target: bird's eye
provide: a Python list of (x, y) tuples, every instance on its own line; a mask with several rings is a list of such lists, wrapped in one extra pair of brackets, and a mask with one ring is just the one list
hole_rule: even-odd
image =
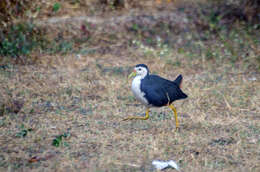
[(141, 68), (139, 68), (138, 71), (141, 71)]

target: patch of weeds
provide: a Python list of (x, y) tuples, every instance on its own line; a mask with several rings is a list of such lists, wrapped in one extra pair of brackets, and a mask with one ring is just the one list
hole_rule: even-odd
[(55, 3), (54, 4), (52, 10), (52, 11), (56, 13), (57, 12), (60, 10), (61, 6), (61, 4), (57, 2)]
[(220, 15), (216, 15), (215, 12), (213, 13), (211, 13), (207, 19), (209, 24), (210, 30), (212, 31), (216, 31), (220, 30), (222, 26), (219, 24), (221, 20), (222, 16)]
[(138, 24), (134, 23), (133, 24), (130, 29), (136, 32), (139, 32), (137, 31), (141, 29), (140, 28)]
[[(257, 30), (251, 29), (250, 30), (251, 26), (241, 24), (241, 25), (238, 26), (229, 31), (224, 30), (219, 33), (219, 39), (221, 44), (223, 44), (222, 51), (223, 49), (224, 56), (228, 57), (228, 58), (232, 64), (240, 60), (242, 60), (245, 62), (248, 58), (250, 51), (257, 53), (252, 47), (253, 47), (258, 44), (254, 44), (255, 37), (259, 37), (259, 35), (257, 32)], [(245, 65), (249, 65), (246, 62)]]
[(68, 52), (71, 52), (73, 47), (73, 42), (65, 41), (63, 42), (61, 42), (58, 46), (59, 53), (60, 52), (64, 54)]
[(40, 47), (44, 41), (43, 37), (42, 36), (43, 34), (41, 30), (36, 28), (34, 24), (32, 23), (21, 23), (19, 24), (13, 25), (9, 27), (5, 30), (0, 30), (0, 55), (15, 58), (17, 58), (24, 55), (29, 55), (30, 52), (37, 47)]
[(207, 60), (211, 60), (214, 59), (215, 55), (215, 52), (211, 50), (213, 49), (209, 48), (208, 48), (206, 52), (205, 56)]
[(70, 133), (68, 132), (66, 132), (62, 134), (55, 137), (52, 142), (52, 146), (58, 147), (62, 145), (62, 142), (64, 146), (69, 146), (69, 144), (67, 142), (63, 141), (63, 138), (66, 138), (70, 137)]
[(61, 40), (57, 42), (55, 41), (51, 42), (51, 45), (48, 49), (46, 46), (46, 51), (47, 49), (50, 54), (55, 54), (59, 53), (64, 54), (71, 53), (73, 51), (74, 43), (73, 41), (68, 41), (61, 39), (63, 40)]
[(22, 138), (27, 136), (28, 132), (30, 132), (34, 129), (30, 128), (26, 129), (24, 125), (23, 124), (20, 126), (20, 130), (16, 135), (16, 137), (18, 137)]
[[(193, 59), (197, 58), (199, 56), (205, 57), (205, 60), (215, 60), (217, 65), (221, 65), (225, 62), (229, 62), (232, 66), (239, 62), (242, 62), (244, 68), (247, 68), (247, 66), (255, 66), (260, 69), (259, 63), (253, 64), (257, 59), (257, 49), (259, 42), (259, 35), (259, 31), (249, 24), (241, 22), (234, 23), (234, 25), (232, 28), (225, 24), (225, 19), (223, 18), (223, 14), (217, 14), (213, 12), (208, 15), (199, 16), (205, 21), (205, 23), (208, 27), (203, 28), (206, 30), (202, 33), (192, 34), (187, 35), (182, 42), (182, 46), (185, 47), (185, 55)], [(179, 48), (179, 53), (183, 53), (183, 49)], [(194, 40), (198, 40), (195, 43)], [(197, 43), (200, 46), (196, 46)]]

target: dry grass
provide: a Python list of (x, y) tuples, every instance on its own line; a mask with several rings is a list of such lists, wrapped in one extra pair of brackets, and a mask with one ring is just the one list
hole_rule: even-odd
[[(21, 99), (25, 102), (20, 112), (16, 113), (5, 112), (0, 118), (1, 136), (1, 150), (0, 154), (1, 162), (1, 171), (5, 171), (5, 169), (23, 171), (32, 170), (41, 171), (45, 170), (66, 171), (97, 171), (152, 171), (151, 160), (160, 159), (164, 160), (173, 159), (177, 161), (183, 171), (259, 171), (260, 117), (259, 101), (260, 93), (259, 75), (251, 73), (245, 73), (239, 68), (235, 68), (228, 64), (221, 67), (215, 68), (214, 66), (198, 71), (196, 67), (190, 67), (187, 60), (181, 57), (183, 66), (174, 67), (166, 63), (165, 59), (142, 57), (139, 53), (140, 57), (118, 57), (107, 55), (101, 57), (97, 55), (89, 56), (82, 56), (80, 60), (72, 56), (59, 57), (55, 56), (44, 56), (45, 59), (52, 58), (60, 59), (57, 65), (49, 66), (39, 65), (10, 67), (6, 70), (1, 70), (1, 93), (3, 100), (9, 101)], [(120, 122), (124, 117), (134, 114), (140, 114), (144, 112), (143, 106), (137, 106), (130, 89), (130, 81), (127, 81), (127, 75), (134, 63), (145, 63), (149, 65), (152, 71), (173, 80), (180, 72), (184, 75), (184, 82), (183, 89), (189, 95), (188, 99), (175, 103), (179, 113), (180, 131), (176, 132), (171, 110), (164, 108), (152, 110), (150, 119), (146, 121), (138, 121)], [(52, 141), (56, 136), (68, 132), (70, 136), (63, 140), (61, 147), (52, 147)], [(17, 133), (21, 132), (21, 124), (27, 129), (33, 128), (25, 137), (18, 137)], [(35, 162), (29, 162), (32, 157), (38, 160)], [(250, 80), (253, 76), (257, 80)], [(173, 171), (169, 169), (165, 171)]]
[[(155, 171), (150, 163), (155, 159), (166, 160), (174, 159), (183, 171), (260, 171), (260, 77), (259, 72), (254, 65), (259, 47), (259, 42), (253, 43), (249, 33), (245, 46), (249, 47), (245, 53), (235, 42), (225, 44), (209, 36), (209, 41), (205, 43), (199, 40), (196, 45), (202, 45), (201, 52), (212, 48), (211, 56), (208, 60), (204, 51), (200, 57), (196, 54), (196, 47), (190, 46), (194, 53), (183, 53), (179, 47), (186, 49), (185, 45), (194, 40), (192, 36), (194, 30), (188, 30), (192, 34), (186, 35), (175, 33), (167, 35), (159, 35), (162, 39), (174, 36), (176, 43), (173, 47), (155, 46), (147, 51), (146, 47), (152, 46), (141, 44), (138, 36), (145, 39), (152, 36), (142, 31), (143, 27), (136, 32), (116, 34), (117, 38), (112, 40), (106, 39), (112, 35), (105, 33), (93, 34), (98, 41), (93, 41), (94, 45), (107, 47), (111, 45), (110, 50), (103, 52), (83, 53), (79, 50), (73, 53), (63, 55), (57, 54), (42, 54), (37, 52), (32, 56), (37, 56), (37, 64), (29, 65), (0, 65), (0, 129), (0, 171), (138, 171)], [(150, 68), (151, 72), (172, 80), (180, 73), (184, 75), (183, 90), (188, 94), (189, 98), (175, 103), (179, 116), (180, 130), (176, 133), (174, 119), (171, 110), (166, 108), (152, 109), (150, 113), (150, 119), (143, 121), (120, 121), (128, 115), (142, 115), (145, 109), (134, 98), (130, 90), (131, 81), (126, 78), (136, 63), (146, 63)], [(56, 147), (52, 145), (54, 138), (65, 133), (67, 137), (63, 137), (60, 146)], [(129, 44), (124, 38), (128, 36), (139, 43), (135, 45)], [(89, 41), (77, 46), (82, 49), (91, 47)], [(237, 62), (231, 62), (228, 55), (238, 57)], [(231, 46), (221, 50), (220, 46)], [(229, 49), (236, 54), (226, 53)], [(174, 171), (172, 168), (164, 171)], [(159, 26), (156, 31), (162, 30)], [(235, 40), (241, 41), (238, 36)], [(119, 48), (113, 45), (120, 44)]]

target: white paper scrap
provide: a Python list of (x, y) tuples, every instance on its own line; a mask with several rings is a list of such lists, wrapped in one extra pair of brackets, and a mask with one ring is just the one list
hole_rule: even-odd
[(153, 160), (152, 163), (155, 167), (156, 169), (161, 170), (166, 169), (164, 168), (170, 167), (174, 168), (179, 171), (179, 168), (177, 164), (173, 160), (167, 161)]

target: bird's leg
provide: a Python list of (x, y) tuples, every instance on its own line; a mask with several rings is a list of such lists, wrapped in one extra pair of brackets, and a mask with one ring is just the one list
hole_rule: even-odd
[(180, 128), (179, 127), (179, 125), (177, 117), (177, 112), (175, 107), (171, 104), (170, 103), (169, 108), (171, 108), (174, 113), (176, 125), (176, 129)]
[(147, 120), (149, 117), (149, 108), (146, 109), (146, 113), (145, 117), (137, 116), (130, 116), (124, 119), (123, 120), (123, 121), (136, 119), (143, 120)]

